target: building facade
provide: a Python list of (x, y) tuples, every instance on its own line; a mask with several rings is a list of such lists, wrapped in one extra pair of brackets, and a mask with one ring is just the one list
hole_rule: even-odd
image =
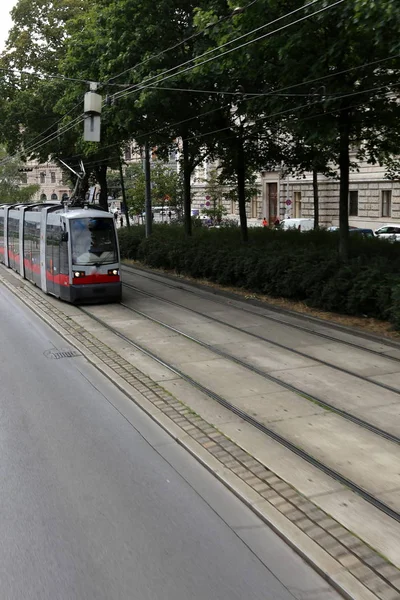
[(38, 163), (35, 161), (29, 161), (25, 166), (24, 173), (26, 176), (24, 182), (27, 185), (38, 185), (39, 189), (32, 198), (32, 202), (58, 201), (67, 200), (70, 196), (72, 192), (69, 182), (65, 180), (64, 174), (61, 168), (56, 164), (51, 162), (43, 163)]
[[(400, 222), (400, 179), (394, 180), (389, 180), (385, 177), (386, 169), (377, 165), (370, 165), (366, 163), (360, 163), (357, 171), (350, 172), (349, 197), (349, 222), (351, 226), (375, 229), (386, 223), (395, 222)], [(313, 190), (312, 173), (307, 173), (302, 177), (283, 176), (277, 172), (262, 172), (261, 176), (262, 194), (262, 211), (269, 220), (273, 214), (279, 213), (279, 218), (286, 216), (312, 218), (314, 214), (313, 203)], [(339, 179), (318, 175), (320, 226), (336, 226), (339, 222)]]
[[(390, 180), (386, 178), (386, 171), (384, 167), (360, 163), (357, 170), (350, 173), (349, 197), (349, 224), (356, 227), (376, 229), (386, 223), (400, 223), (400, 179)], [(251, 224), (258, 224), (265, 217), (270, 224), (277, 219), (281, 220), (286, 217), (297, 218), (314, 218), (313, 181), (312, 172), (296, 177), (287, 175), (282, 171), (262, 171), (257, 178), (258, 193), (247, 205), (247, 215)], [(337, 226), (339, 222), (339, 177), (331, 178), (318, 174), (319, 208), (319, 221), (321, 227)], [(206, 206), (205, 180), (211, 166), (202, 165), (197, 169), (193, 179), (193, 206), (200, 210)], [(231, 200), (223, 200), (228, 217), (238, 219), (238, 203)]]

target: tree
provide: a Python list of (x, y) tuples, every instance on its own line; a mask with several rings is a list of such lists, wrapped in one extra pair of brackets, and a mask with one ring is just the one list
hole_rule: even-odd
[[(205, 157), (203, 140), (198, 138), (205, 125), (202, 115), (217, 107), (212, 95), (193, 93), (187, 90), (194, 87), (195, 78), (191, 70), (185, 75), (178, 70), (168, 76), (168, 83), (163, 85), (163, 74), (194, 58), (195, 31), (193, 25), (195, 0), (181, 0), (172, 3), (167, 0), (155, 4), (145, 0), (117, 0), (111, 3), (107, 0), (99, 0), (95, 9), (85, 17), (91, 25), (78, 27), (71, 40), (67, 61), (70, 67), (69, 76), (84, 71), (81, 66), (86, 64), (88, 54), (99, 70), (99, 79), (110, 83), (104, 87), (116, 101), (107, 111), (114, 124), (114, 130), (123, 129), (139, 144), (149, 143), (151, 147), (157, 147), (159, 157), (164, 159), (170, 147), (179, 141), (181, 168), (183, 176), (183, 191), (186, 234), (191, 234), (191, 177), (195, 168)], [(119, 84), (128, 88), (118, 90)], [(102, 42), (109, 39), (107, 45)]]
[(4, 148), (0, 148), (0, 203), (10, 204), (13, 203), (28, 203), (39, 189), (39, 186), (34, 184), (26, 185), (24, 180), (23, 165), (21, 161), (17, 159), (7, 159), (7, 154)]
[[(101, 187), (100, 204), (107, 209), (107, 168), (118, 164), (118, 152), (109, 152), (108, 147), (111, 138), (114, 142), (124, 137), (109, 119), (107, 113), (103, 121), (103, 140), (101, 144), (83, 142), (83, 128), (80, 116), (83, 106), (83, 94), (88, 90), (84, 75), (89, 80), (98, 78), (93, 44), (85, 47), (84, 66), (72, 81), (62, 79), (70, 65), (67, 59), (72, 35), (78, 26), (84, 23), (87, 30), (86, 36), (90, 41), (90, 9), (95, 1), (84, 2), (80, 0), (19, 0), (12, 12), (13, 24), (1, 62), (4, 68), (26, 70), (20, 76), (10, 71), (7, 77), (7, 104), (0, 129), (0, 135), (10, 153), (20, 152), (21, 157), (36, 158), (43, 160), (62, 158), (73, 168), (80, 171), (80, 161), (85, 162), (86, 174), (79, 183), (79, 195), (84, 197), (92, 174)], [(83, 65), (77, 65), (78, 70)]]
[[(234, 19), (232, 30), (220, 27), (214, 37), (221, 43), (242, 35), (248, 38), (249, 44), (226, 56), (222, 56), (215, 68), (229, 75), (234, 92), (236, 82), (241, 80), (245, 92), (257, 91), (259, 95), (246, 102), (246, 118), (248, 123), (288, 132), (298, 141), (306, 138), (306, 143), (318, 153), (321, 149), (338, 164), (340, 177), (339, 217), (340, 223), (340, 254), (345, 261), (348, 254), (348, 196), (351, 147), (358, 147), (357, 157), (382, 162), (400, 147), (399, 106), (396, 95), (399, 90), (398, 32), (400, 10), (392, 0), (359, 0), (334, 6), (304, 7), (302, 0), (288, 0), (284, 6), (275, 0), (254, 3)], [(249, 36), (248, 32), (264, 23), (266, 13), (270, 21), (277, 20), (275, 28), (265, 29), (266, 35), (255, 43), (256, 36)], [(306, 128), (318, 132), (316, 145), (305, 133)], [(253, 127), (243, 134), (247, 141), (254, 131)], [(271, 153), (260, 147), (260, 152), (268, 157)], [(292, 11), (299, 11), (296, 16), (284, 17)], [(324, 86), (323, 93), (318, 93), (316, 88)], [(270, 143), (268, 134), (262, 142)], [(224, 13), (218, 3), (219, 15)]]
[[(181, 180), (178, 174), (173, 172), (164, 164), (159, 161), (155, 161), (151, 163), (151, 175), (153, 204), (167, 209), (174, 209), (180, 213), (182, 203), (182, 197)], [(134, 216), (142, 215), (145, 209), (145, 177), (143, 167), (140, 163), (126, 165), (124, 172), (124, 177), (126, 194), (130, 213)], [(112, 189), (115, 197), (118, 197), (121, 191), (120, 182), (113, 177)]]
[(228, 190), (221, 181), (221, 174), (215, 169), (211, 169), (205, 182), (205, 194), (210, 206), (202, 210), (203, 214), (211, 217), (213, 221), (220, 222), (222, 218), (227, 212), (223, 204), (223, 202), (227, 194)]
[[(197, 77), (215, 91), (220, 108), (215, 117), (216, 126), (208, 128), (203, 135), (211, 155), (218, 159), (223, 168), (224, 176), (230, 180), (234, 177), (236, 181), (236, 198), (238, 202), (242, 239), (245, 243), (248, 238), (246, 208), (248, 198), (247, 189), (251, 184), (255, 170), (265, 167), (266, 161), (270, 164), (280, 164), (280, 149), (273, 136), (266, 134), (264, 125), (255, 111), (250, 110), (251, 105), (264, 84), (265, 63), (258, 59), (250, 60), (246, 50), (243, 54), (236, 52), (234, 43), (227, 49), (221, 49), (239, 37), (244, 37), (251, 28), (241, 22), (247, 10), (233, 10), (230, 2), (209, 0), (203, 3), (202, 9), (197, 11), (196, 22), (198, 29), (206, 32), (200, 38), (198, 52), (210, 52), (215, 49), (214, 60), (207, 61), (200, 68), (200, 73)], [(269, 2), (257, 3), (260, 13), (259, 18), (264, 20)]]

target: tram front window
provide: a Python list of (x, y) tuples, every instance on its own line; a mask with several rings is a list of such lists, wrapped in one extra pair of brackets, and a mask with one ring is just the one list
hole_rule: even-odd
[(88, 265), (111, 264), (117, 262), (117, 253), (114, 224), (112, 219), (98, 218), (82, 218), (80, 219), (72, 219), (70, 224), (72, 247), (72, 257), (74, 265)]

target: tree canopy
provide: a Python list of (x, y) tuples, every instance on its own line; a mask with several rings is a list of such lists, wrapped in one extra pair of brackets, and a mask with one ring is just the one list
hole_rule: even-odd
[[(183, 191), (186, 232), (190, 234), (191, 177), (196, 166), (207, 157), (217, 160), (226, 177), (235, 179), (243, 237), (246, 241), (246, 185), (256, 170), (285, 168), (300, 173), (307, 170), (327, 174), (338, 164), (340, 180), (340, 242), (343, 259), (347, 253), (349, 171), (360, 159), (387, 165), (392, 174), (400, 142), (400, 106), (398, 102), (400, 65), (400, 8), (396, 0), (315, 0), (304, 5), (301, 0), (256, 0), (239, 9), (232, 0), (161, 0), (157, 4), (144, 0), (33, 0), (19, 0), (13, 12), (14, 23), (1, 63), (4, 68), (28, 70), (24, 75), (9, 71), (0, 87), (1, 138), (9, 150), (36, 156), (50, 155), (77, 162), (84, 160), (107, 195), (107, 170), (118, 163), (125, 142), (149, 143), (162, 160), (172, 147), (179, 150), (183, 179)], [(90, 80), (98, 82), (104, 99), (101, 144), (82, 142), (82, 100)]]

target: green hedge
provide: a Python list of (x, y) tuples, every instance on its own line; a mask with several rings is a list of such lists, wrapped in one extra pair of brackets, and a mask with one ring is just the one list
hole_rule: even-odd
[(338, 234), (321, 231), (314, 231), (302, 233), (295, 231), (275, 231), (260, 229), (251, 230), (248, 245), (242, 245), (239, 229), (195, 229), (191, 238), (186, 238), (180, 226), (155, 225), (152, 236), (145, 240), (143, 227), (124, 228), (120, 230), (119, 237), (122, 258), (137, 259), (152, 267), (174, 270), (178, 273), (212, 281), (225, 285), (244, 288), (253, 292), (305, 302), (310, 306), (349, 315), (368, 316), (391, 321), (400, 330), (400, 245), (379, 240), (350, 237), (350, 260), (344, 265), (337, 254)]

